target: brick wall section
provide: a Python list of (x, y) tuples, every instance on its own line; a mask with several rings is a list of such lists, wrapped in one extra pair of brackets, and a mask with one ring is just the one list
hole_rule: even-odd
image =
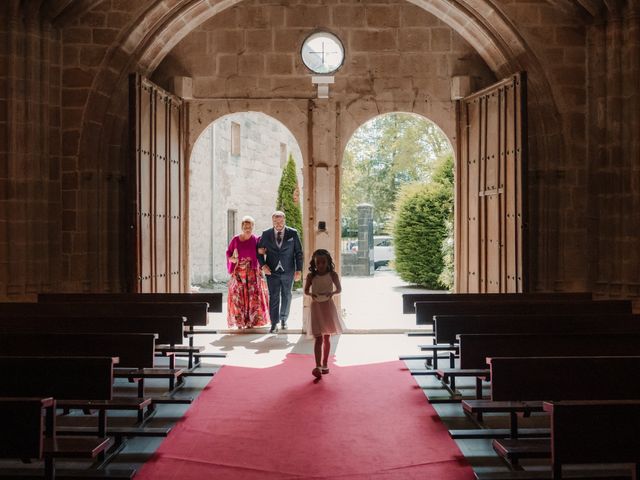
[(341, 38), (348, 53), (346, 63), (336, 76), (336, 85), (331, 87), (333, 99), (376, 95), (397, 98), (400, 94), (412, 99), (416, 91), (431, 95), (434, 101), (450, 101), (449, 79), (451, 75), (468, 73), (476, 77), (478, 86), (485, 85), (494, 78), (478, 54), (451, 28), (425, 11), (402, 0), (372, 1), (367, 2), (328, 0), (321, 5), (310, 5), (305, 1), (269, 2), (253, 0), (232, 8), (212, 18), (194, 30), (171, 51), (156, 71), (152, 79), (169, 89), (171, 76), (187, 75), (194, 77), (194, 94), (196, 98), (219, 97), (315, 97), (315, 90), (310, 81), (309, 72), (302, 63), (298, 52), (302, 42), (316, 27), (328, 28)]
[[(119, 291), (124, 288), (126, 271), (126, 243), (122, 230), (126, 225), (125, 211), (128, 132), (126, 125), (128, 111), (126, 73), (119, 75), (116, 68), (129, 61), (122, 51), (121, 39), (137, 21), (139, 15), (154, 2), (126, 2), (119, 0), (104, 0), (63, 27), (62, 114), (64, 122), (62, 136), (63, 151), (62, 178), (63, 217), (67, 219), (63, 226), (62, 241), (64, 250), (62, 260), (65, 290), (80, 291)], [(115, 102), (117, 115), (108, 115), (109, 106)], [(103, 69), (109, 62), (113, 68)]]
[(600, 294), (609, 296), (640, 297), (640, 280), (638, 242), (640, 235), (640, 141), (638, 133), (640, 122), (640, 88), (637, 80), (640, 73), (640, 7), (637, 3), (610, 10), (602, 19), (589, 27), (588, 77), (589, 93), (587, 120), (590, 135), (588, 143), (588, 156), (590, 195), (590, 207), (589, 228), (591, 277), (595, 290)]
[[(556, 157), (533, 156), (530, 171), (532, 198), (537, 205), (532, 209), (534, 227), (544, 227), (537, 236), (540, 243), (538, 249), (547, 249), (546, 262), (537, 264), (539, 279), (556, 278), (561, 288), (576, 289), (592, 288), (602, 296), (640, 296), (640, 257), (637, 247), (640, 235), (640, 220), (637, 215), (640, 199), (640, 187), (637, 173), (640, 165), (637, 129), (640, 124), (638, 74), (638, 2), (609, 2), (608, 9), (603, 6), (597, 16), (576, 23), (576, 15), (563, 14), (547, 3), (529, 0), (501, 0), (501, 6), (518, 27), (537, 56), (545, 62), (556, 104), (562, 116), (562, 153)], [(554, 276), (551, 270), (555, 258), (558, 270)]]
[(0, 35), (2, 46), (0, 61), (2, 74), (0, 92), (0, 298), (25, 298), (39, 291), (52, 288), (60, 281), (60, 230), (63, 219), (60, 210), (60, 77), (60, 37), (50, 23), (39, 18), (39, 12), (14, 0), (1, 5)]
[(566, 14), (546, 2), (530, 0), (500, 0), (500, 5), (504, 11), (517, 26), (529, 46), (543, 64), (548, 76), (554, 101), (561, 118), (559, 132), (546, 132), (558, 136), (557, 150), (543, 152), (536, 149), (537, 141), (535, 136), (543, 133), (532, 131), (530, 140), (529, 173), (530, 229), (531, 270), (535, 279), (531, 286), (536, 290), (555, 289), (583, 290), (588, 288), (588, 263), (584, 261), (583, 253), (588, 249), (586, 230), (588, 192), (587, 188), (586, 137), (585, 123), (586, 105), (586, 25), (575, 15)]

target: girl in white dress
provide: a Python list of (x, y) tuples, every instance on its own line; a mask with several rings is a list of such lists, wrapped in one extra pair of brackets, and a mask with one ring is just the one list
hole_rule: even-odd
[(332, 297), (342, 291), (339, 277), (335, 270), (335, 265), (329, 252), (323, 248), (315, 251), (312, 257), (303, 293), (312, 297), (310, 312), (310, 324), (309, 332), (315, 339), (314, 349), (316, 366), (311, 373), (319, 379), (325, 374), (329, 374), (328, 361), (330, 350), (330, 338), (332, 334), (339, 334), (343, 332), (342, 324)]

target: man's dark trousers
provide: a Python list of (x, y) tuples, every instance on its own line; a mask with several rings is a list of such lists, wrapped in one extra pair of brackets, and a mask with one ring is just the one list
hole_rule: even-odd
[(270, 314), (272, 326), (277, 326), (278, 322), (281, 321), (283, 328), (288, 317), (291, 303), (292, 293), (292, 288), (294, 280), (294, 273), (288, 273), (272, 271), (271, 275), (266, 276), (268, 285), (270, 301)]

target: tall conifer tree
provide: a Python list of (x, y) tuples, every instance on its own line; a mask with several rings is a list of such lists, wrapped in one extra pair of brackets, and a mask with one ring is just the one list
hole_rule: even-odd
[[(288, 162), (284, 167), (278, 190), (276, 209), (284, 212), (286, 216), (286, 224), (291, 227), (297, 230), (302, 243), (303, 240), (302, 217), (300, 199), (300, 190), (298, 185), (296, 169), (296, 164), (291, 154), (289, 154)], [(301, 288), (301, 282), (296, 282), (293, 288)]]

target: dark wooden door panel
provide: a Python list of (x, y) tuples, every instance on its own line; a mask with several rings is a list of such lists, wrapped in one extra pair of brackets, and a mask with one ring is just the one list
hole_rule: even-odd
[(131, 202), (131, 249), (135, 256), (131, 264), (131, 290), (138, 292), (181, 292), (184, 288), (182, 269), (184, 252), (182, 240), (185, 227), (183, 213), (185, 184), (184, 180), (182, 100), (166, 92), (145, 78), (134, 74), (130, 80), (130, 116), (132, 128), (132, 186), (130, 190)]
[(526, 76), (522, 72), (459, 101), (457, 108), (458, 116), (458, 153), (456, 192), (456, 287), (458, 292), (484, 293), (521, 292), (526, 291), (526, 236), (524, 230), (526, 223), (525, 214), (526, 200), (524, 196), (526, 151)]
[(184, 278), (181, 266), (183, 247), (182, 239), (184, 231), (182, 218), (182, 208), (185, 191), (182, 186), (185, 185), (184, 176), (184, 166), (181, 136), (183, 130), (182, 126), (181, 103), (171, 99), (169, 113), (169, 133), (170, 143), (168, 164), (169, 170), (169, 184), (170, 198), (168, 215), (169, 221), (169, 289), (173, 292), (181, 290)]

